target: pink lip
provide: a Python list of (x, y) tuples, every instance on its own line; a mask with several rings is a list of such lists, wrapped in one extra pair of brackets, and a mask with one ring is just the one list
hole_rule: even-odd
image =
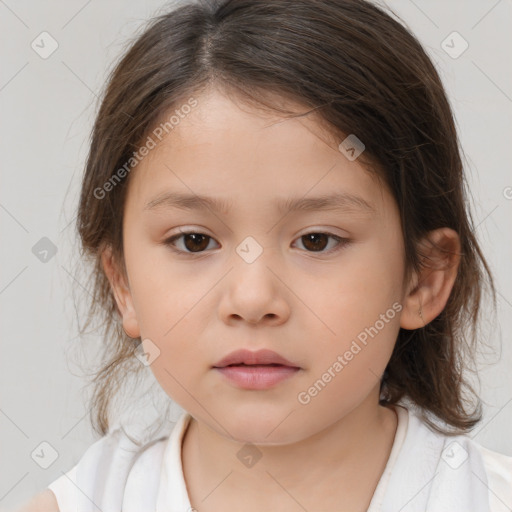
[(222, 374), (230, 381), (242, 389), (249, 389), (258, 390), (267, 389), (288, 378), (296, 374), (301, 368), (296, 366), (291, 362), (273, 351), (264, 349), (254, 352), (245, 349), (232, 352), (215, 364), (213, 368)]
[(277, 364), (285, 366), (299, 368), (295, 364), (289, 361), (275, 352), (267, 349), (263, 349), (253, 352), (246, 349), (241, 349), (232, 352), (216, 363), (214, 367), (218, 368), (236, 364), (255, 365), (264, 365)]
[(239, 387), (243, 389), (247, 389), (260, 390), (267, 389), (292, 376), (300, 370), (300, 368), (287, 366), (227, 366), (229, 367), (213, 368), (223, 374), (226, 378)]

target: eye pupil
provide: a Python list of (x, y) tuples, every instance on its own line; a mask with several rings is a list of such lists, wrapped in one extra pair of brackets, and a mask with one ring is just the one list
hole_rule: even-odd
[[(192, 252), (199, 252), (205, 249), (208, 245), (208, 238), (211, 238), (206, 235), (193, 233), (189, 234), (182, 235), (184, 236), (184, 243), (187, 249)], [(188, 242), (192, 240), (192, 246)], [(199, 242), (199, 245), (196, 244)], [(204, 243), (206, 240), (206, 244)]]
[[(183, 232), (182, 230), (180, 235), (176, 235), (163, 242), (175, 251), (183, 254), (204, 253), (208, 252), (209, 241), (214, 240), (211, 236), (198, 232)], [(330, 251), (329, 254), (346, 246), (350, 242), (331, 233), (317, 232), (311, 232), (299, 237), (304, 247), (307, 252), (328, 253), (324, 250), (328, 247), (330, 239), (334, 239), (336, 243), (335, 249)], [(176, 248), (176, 240), (180, 240), (183, 245), (184, 249)]]
[(312, 250), (321, 250), (325, 249), (325, 247), (328, 241), (328, 235), (321, 233), (310, 233), (306, 235), (305, 234), (302, 238), (308, 243), (304, 243), (304, 247), (308, 248), (308, 244), (312, 243)]

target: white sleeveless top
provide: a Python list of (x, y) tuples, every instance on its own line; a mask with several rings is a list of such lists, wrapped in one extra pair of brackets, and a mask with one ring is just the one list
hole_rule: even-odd
[[(398, 417), (397, 431), (388, 461), (374, 494), (367, 512), (503, 512), (512, 510), (512, 458), (482, 447), (466, 435), (448, 436), (433, 432), (412, 409), (395, 406)], [(181, 456), (182, 442), (191, 418), (185, 411), (168, 436), (150, 442), (139, 448), (119, 428), (109, 433), (91, 445), (76, 465), (48, 486), (54, 493), (61, 512), (192, 512), (183, 473)]]

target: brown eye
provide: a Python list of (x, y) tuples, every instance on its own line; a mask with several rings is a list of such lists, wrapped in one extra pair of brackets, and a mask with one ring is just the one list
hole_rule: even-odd
[[(327, 253), (336, 251), (349, 243), (349, 240), (329, 233), (317, 232), (311, 232), (300, 237), (300, 239), (307, 252), (318, 252)], [(336, 241), (334, 248), (326, 250), (327, 245), (328, 247), (330, 238)]]
[(184, 235), (184, 244), (186, 248), (192, 252), (200, 251), (205, 249), (208, 245), (208, 241), (210, 237), (207, 236), (207, 235), (191, 233), (193, 234), (188, 234)]
[[(205, 251), (209, 245), (209, 243), (213, 238), (205, 234), (194, 232), (183, 232), (179, 234), (171, 237), (164, 242), (165, 245), (169, 245), (174, 251), (185, 253), (200, 253)], [(179, 239), (183, 239), (183, 243), (184, 249), (176, 248), (176, 243)]]
[[(205, 234), (191, 231), (189, 232), (182, 232), (169, 238), (162, 243), (168, 246), (174, 251), (181, 254), (199, 254), (207, 252), (210, 242), (215, 239)], [(335, 235), (330, 233), (316, 232), (312, 232), (299, 237), (299, 239), (307, 252), (331, 253), (341, 249), (350, 243), (350, 240)], [(326, 250), (329, 245), (330, 239), (335, 241), (334, 247)], [(181, 242), (181, 247), (177, 246), (179, 241)]]
[(323, 233), (311, 233), (301, 237), (303, 241), (304, 246), (309, 250), (316, 251), (322, 251), (326, 247), (328, 242), (329, 236)]

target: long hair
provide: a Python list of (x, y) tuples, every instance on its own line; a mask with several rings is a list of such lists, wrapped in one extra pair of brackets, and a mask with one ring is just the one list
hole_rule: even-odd
[(381, 384), (381, 403), (390, 405), (407, 398), (460, 432), (469, 430), (481, 419), (481, 403), (465, 376), (475, 353), (484, 284), (489, 285), (495, 305), (496, 299), (492, 276), (475, 236), (458, 136), (449, 102), (436, 69), (417, 39), (395, 18), (367, 0), (208, 0), (184, 2), (152, 20), (121, 58), (109, 77), (93, 129), (78, 209), (77, 226), (83, 255), (91, 261), (91, 278), (94, 288), (84, 329), (101, 316), (104, 336), (104, 366), (95, 374), (91, 418), (95, 430), (104, 435), (109, 429), (109, 411), (112, 401), (129, 374), (134, 375), (146, 369), (135, 358), (135, 342), (123, 332), (119, 311), (101, 264), (101, 252), (108, 246), (124, 273), (122, 225), (126, 192), (137, 163), (134, 155), (165, 115), (213, 84), (234, 97), (288, 117), (299, 114), (283, 109), (278, 98), (290, 100), (318, 113), (322, 121), (337, 136), (354, 133), (366, 144), (359, 161), (386, 183), (399, 207), (408, 275), (421, 267), (420, 239), (429, 231), (445, 226), (457, 231), (461, 242), (461, 259), (455, 282), (444, 311), (428, 324), (414, 331), (401, 329)]

